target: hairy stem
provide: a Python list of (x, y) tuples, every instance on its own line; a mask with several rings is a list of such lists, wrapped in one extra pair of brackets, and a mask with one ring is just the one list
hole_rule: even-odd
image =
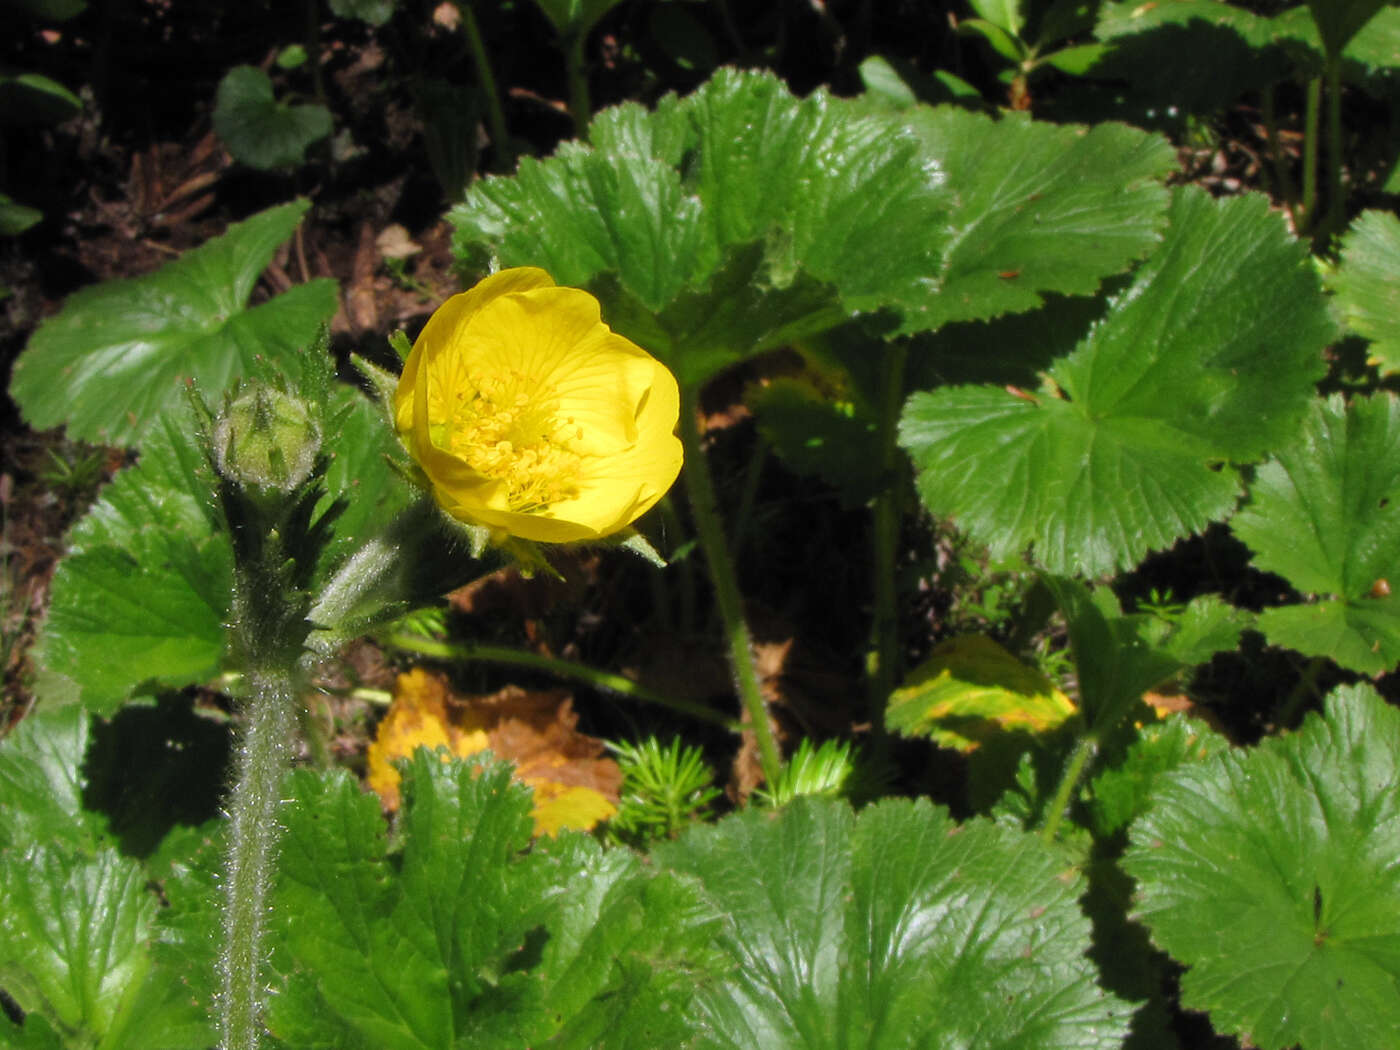
[(767, 783), (775, 785), (783, 764), (771, 729), (748, 628), (744, 617), (742, 595), (719, 513), (716, 494), (703, 447), (699, 417), (698, 392), (686, 386), (683, 390), (680, 418), (680, 434), (685, 456), (684, 478), (700, 546), (704, 550), (740, 699), (748, 715), (758, 746), (760, 760)]
[(281, 782), (289, 764), (296, 717), (297, 694), (294, 668), (279, 670), (259, 669), (248, 672), (249, 693), (245, 703), (248, 719), (237, 758), (237, 775), (229, 800), (230, 837), (225, 882), (224, 944), (220, 960), (222, 979), (220, 1019), (223, 1050), (254, 1050), (259, 1045), (264, 984), (261, 975), (264, 954), (261, 945), (267, 911), (267, 896), (275, 867), (276, 845), (281, 829), (277, 816)]
[(1095, 753), (1098, 745), (1097, 736), (1087, 731), (1078, 741), (1065, 766), (1060, 782), (1050, 803), (1040, 837), (1045, 844), (1053, 843), (1070, 802), (1073, 793), (1083, 775), (1088, 762)]

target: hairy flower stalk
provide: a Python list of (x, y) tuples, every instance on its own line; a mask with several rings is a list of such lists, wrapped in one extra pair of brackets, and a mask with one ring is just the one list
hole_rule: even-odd
[(217, 491), (234, 551), (234, 589), (231, 611), (233, 651), (250, 688), (242, 704), (245, 726), (238, 751), (236, 778), (229, 797), (230, 840), (226, 861), (219, 1015), (222, 1050), (255, 1050), (260, 1041), (265, 992), (263, 934), (281, 827), (277, 815), (282, 779), (287, 770), (297, 719), (301, 659), (308, 633), (309, 583), (316, 559), (327, 539), (335, 510), (314, 517), (327, 460), (320, 454), (320, 428), (306, 403), (284, 392), (257, 384), (227, 404), (218, 421), (206, 421), (207, 456), (218, 477)]

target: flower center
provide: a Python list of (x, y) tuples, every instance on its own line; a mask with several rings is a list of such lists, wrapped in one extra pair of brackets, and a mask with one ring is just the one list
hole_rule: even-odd
[(537, 512), (578, 494), (581, 457), (567, 447), (571, 438), (582, 438), (583, 432), (572, 419), (558, 417), (558, 398), (551, 391), (513, 370), (508, 373), (469, 377), (452, 390), (444, 447), (484, 476), (505, 482), (509, 509), (525, 513)]

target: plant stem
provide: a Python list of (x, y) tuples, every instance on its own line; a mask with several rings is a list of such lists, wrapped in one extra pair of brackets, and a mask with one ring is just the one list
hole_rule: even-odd
[(1318, 697), (1316, 686), (1317, 678), (1327, 662), (1324, 657), (1314, 657), (1306, 664), (1298, 681), (1280, 707), (1275, 721), (1278, 726), (1292, 729), (1297, 723), (1299, 711), (1308, 699)]
[(1344, 202), (1342, 179), (1342, 148), (1341, 99), (1342, 93), (1340, 56), (1329, 57), (1326, 72), (1328, 107), (1329, 183), (1328, 187), (1329, 197), (1326, 221), (1321, 232), (1328, 236), (1337, 233), (1343, 228)]
[(1073, 793), (1081, 778), (1089, 760), (1097, 750), (1097, 736), (1091, 732), (1086, 732), (1078, 741), (1066, 764), (1060, 782), (1052, 799), (1040, 837), (1045, 844), (1053, 843)]
[(564, 42), (569, 98), (569, 108), (575, 128), (575, 137), (586, 142), (591, 113), (590, 91), (584, 53), (588, 32), (576, 30)]
[(698, 391), (683, 386), (680, 419), (680, 434), (685, 456), (684, 478), (700, 546), (704, 550), (727, 643), (738, 692), (754, 733), (765, 778), (770, 786), (777, 784), (782, 762), (771, 728), (747, 625), (744, 618), (742, 597), (719, 514), (716, 494), (703, 447), (700, 425)]
[(1261, 96), (1261, 111), (1266, 130), (1266, 137), (1274, 176), (1275, 192), (1285, 205), (1296, 231), (1300, 219), (1298, 198), (1284, 158), (1279, 137), (1274, 87), (1271, 83), (1262, 89)]
[(276, 842), (281, 830), (277, 817), (281, 783), (290, 761), (290, 745), (295, 728), (296, 688), (293, 668), (251, 670), (248, 675), (250, 691), (245, 702), (248, 720), (238, 754), (238, 773), (229, 799), (230, 835), (225, 887), (224, 944), (221, 954), (222, 987), (220, 1017), (223, 1050), (256, 1050), (262, 1030), (261, 1015), (264, 986), (261, 976), (263, 930), (268, 909), (266, 900), (275, 865)]
[(703, 705), (662, 695), (648, 690), (627, 677), (570, 661), (547, 657), (513, 648), (487, 645), (446, 643), (406, 633), (393, 633), (385, 639), (390, 646), (444, 660), (479, 661), (527, 668), (581, 681), (596, 688), (662, 707), (687, 716), (735, 731), (739, 728), (736, 722)]
[(474, 14), (471, 0), (458, 0), (457, 6), (461, 14), (461, 27), (466, 37), (479, 84), (486, 97), (488, 122), (495, 154), (495, 166), (499, 171), (510, 172), (514, 167), (514, 153), (509, 140), (498, 86), (491, 67), (484, 42)]
[(1318, 190), (1317, 160), (1318, 156), (1318, 133), (1322, 79), (1314, 78), (1307, 84), (1306, 95), (1304, 155), (1303, 168), (1303, 196), (1299, 231), (1300, 236), (1314, 221)]
[(907, 347), (900, 342), (885, 347), (878, 409), (880, 458), (877, 469), (882, 482), (873, 504), (873, 613), (867, 661), (868, 708), (872, 749), (877, 757), (883, 753), (887, 740), (884, 718), (888, 699), (898, 677), (899, 649), (897, 605), (896, 563), (903, 498), (902, 478), (896, 477), (898, 416), (903, 395)]

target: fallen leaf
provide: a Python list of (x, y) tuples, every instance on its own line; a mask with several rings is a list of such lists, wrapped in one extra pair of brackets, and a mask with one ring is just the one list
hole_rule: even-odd
[(616, 813), (622, 777), (616, 762), (605, 756), (603, 741), (577, 731), (571, 696), (566, 690), (531, 691), (512, 685), (487, 696), (460, 698), (453, 694), (444, 676), (418, 668), (398, 677), (393, 701), (368, 751), (368, 782), (389, 812), (399, 806), (399, 774), (392, 760), (410, 755), (417, 747), (441, 748), (462, 759), (486, 750), (516, 765), (515, 778), (535, 790), (535, 835), (553, 835), (562, 827), (587, 830)]

